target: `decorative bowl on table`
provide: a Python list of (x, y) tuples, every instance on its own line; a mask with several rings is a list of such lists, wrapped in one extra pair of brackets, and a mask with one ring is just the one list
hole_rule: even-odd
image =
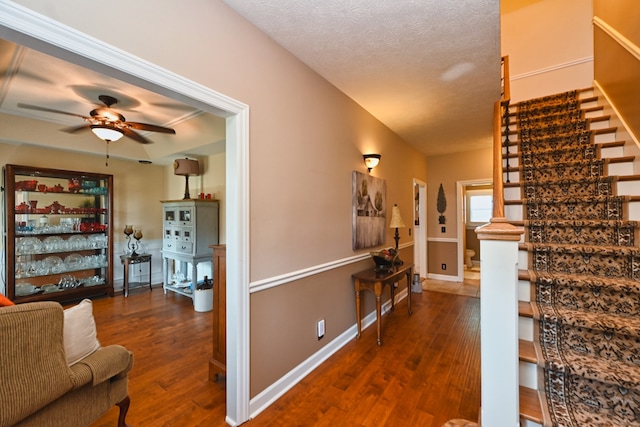
[(375, 252), (370, 252), (370, 255), (376, 265), (375, 270), (377, 272), (388, 272), (392, 270), (395, 262), (398, 258), (399, 253), (393, 248), (385, 249)]

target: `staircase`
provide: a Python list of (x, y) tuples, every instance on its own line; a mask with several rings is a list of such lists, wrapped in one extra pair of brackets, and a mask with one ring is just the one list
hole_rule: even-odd
[(512, 224), (525, 228), (524, 239), (519, 246), (519, 297), (520, 409), (522, 426), (640, 426), (640, 252), (636, 219), (640, 221), (640, 176), (634, 172), (635, 144), (620, 139), (618, 130), (610, 125), (610, 118), (591, 89), (552, 95), (511, 105), (503, 123), (503, 163), (505, 214)]

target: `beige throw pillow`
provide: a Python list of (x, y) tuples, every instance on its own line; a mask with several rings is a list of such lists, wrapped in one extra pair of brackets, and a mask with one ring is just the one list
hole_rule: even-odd
[(64, 344), (67, 361), (70, 366), (76, 363), (100, 348), (100, 344), (97, 338), (96, 326), (92, 309), (92, 301), (88, 299), (84, 299), (77, 305), (64, 310)]

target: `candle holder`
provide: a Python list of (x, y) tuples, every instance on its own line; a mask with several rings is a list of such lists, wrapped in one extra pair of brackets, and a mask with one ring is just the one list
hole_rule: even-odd
[(137, 250), (139, 249), (140, 245), (140, 241), (143, 235), (140, 229), (134, 230), (132, 225), (126, 225), (124, 231), (125, 236), (126, 234), (127, 242), (127, 247), (130, 254), (134, 257), (138, 256)]

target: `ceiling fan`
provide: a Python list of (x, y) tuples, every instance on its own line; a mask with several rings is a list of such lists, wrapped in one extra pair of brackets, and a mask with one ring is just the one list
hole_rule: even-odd
[(87, 124), (81, 126), (64, 129), (62, 130), (69, 133), (74, 133), (86, 130), (90, 130), (97, 136), (108, 143), (119, 140), (122, 136), (126, 136), (142, 144), (148, 144), (152, 142), (135, 131), (145, 131), (172, 134), (176, 133), (174, 129), (150, 124), (133, 122), (128, 122), (123, 115), (111, 108), (114, 105), (119, 101), (114, 97), (107, 95), (99, 95), (98, 99), (106, 106), (94, 109), (90, 112), (90, 116), (86, 116), (54, 109), (32, 105), (19, 103), (17, 107), (28, 109), (67, 115), (82, 118)]

